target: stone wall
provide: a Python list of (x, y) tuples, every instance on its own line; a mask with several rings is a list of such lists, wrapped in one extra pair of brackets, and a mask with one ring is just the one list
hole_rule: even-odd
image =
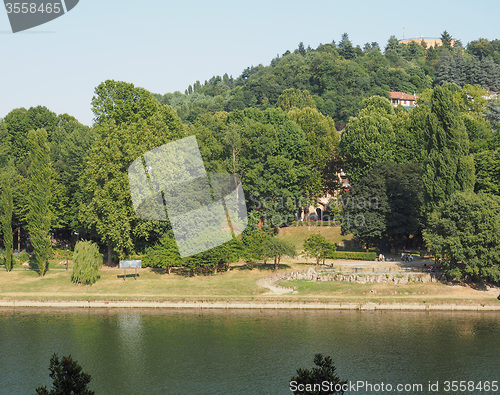
[(339, 281), (360, 283), (364, 284), (369, 283), (380, 283), (403, 284), (419, 282), (420, 283), (439, 282), (442, 275), (439, 273), (400, 273), (372, 274), (352, 273), (348, 274), (323, 272), (318, 273), (312, 268), (310, 268), (306, 271), (296, 271), (284, 274), (282, 279), (279, 281), (292, 280), (325, 281)]

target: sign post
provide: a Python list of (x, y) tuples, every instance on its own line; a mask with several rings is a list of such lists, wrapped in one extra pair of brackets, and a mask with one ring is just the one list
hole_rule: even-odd
[(135, 269), (135, 273), (134, 278), (136, 281), (137, 277), (137, 270), (138, 268), (142, 268), (142, 261), (140, 260), (132, 260), (126, 261), (124, 260), (120, 260), (119, 264), (121, 270), (123, 267), (124, 273), (124, 282), (126, 279), (126, 270), (127, 268), (131, 268)]

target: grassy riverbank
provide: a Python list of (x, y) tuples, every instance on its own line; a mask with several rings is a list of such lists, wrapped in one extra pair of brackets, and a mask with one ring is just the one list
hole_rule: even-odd
[[(277, 293), (257, 283), (275, 274), (269, 265), (258, 265), (251, 271), (244, 265), (239, 265), (227, 272), (209, 276), (188, 277), (174, 273), (169, 275), (162, 272), (148, 269), (140, 270), (138, 280), (134, 279), (132, 269), (127, 272), (127, 280), (123, 280), (123, 271), (115, 269), (101, 269), (99, 282), (91, 286), (74, 285), (71, 281), (71, 271), (57, 270), (49, 270), (44, 278), (40, 278), (37, 272), (27, 270), (10, 272), (0, 271), (0, 300), (7, 301), (15, 300), (46, 301), (152, 301), (158, 302), (191, 301), (234, 301), (320, 303), (442, 303), (469, 305), (496, 305), (500, 303), (496, 298), (500, 290), (487, 288), (475, 289), (469, 286), (451, 285), (439, 283), (383, 284), (364, 284), (344, 282), (314, 282), (302, 280), (288, 281), (278, 284), (287, 287), (293, 287), (293, 292)], [(294, 270), (307, 270), (311, 265), (292, 259), (284, 261), (280, 268), (280, 272), (288, 272)], [(342, 263), (345, 267), (349, 263)]]

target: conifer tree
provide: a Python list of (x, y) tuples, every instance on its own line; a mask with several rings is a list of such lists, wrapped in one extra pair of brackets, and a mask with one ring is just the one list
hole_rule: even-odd
[(50, 203), (52, 195), (51, 191), (53, 183), (53, 171), (50, 160), (49, 147), (47, 140), (47, 133), (44, 128), (43, 129), (33, 130), (28, 133), (28, 141), (30, 165), (28, 169), (27, 192), (27, 213), (26, 218), (32, 246), (33, 246), (35, 258), (39, 271), (39, 275), (43, 277), (48, 267), (48, 261), (51, 251), (51, 243), (49, 234), (52, 216), (50, 208)]
[(0, 216), (1, 232), (3, 236), (3, 241), (5, 252), (5, 265), (7, 271), (11, 271), (13, 264), (12, 256), (13, 252), (13, 242), (12, 225), (13, 205), (12, 182), (12, 170), (11, 166), (7, 166), (0, 175), (0, 186), (1, 190), (0, 195)]
[(459, 113), (457, 104), (453, 100), (453, 95), (447, 88), (436, 87), (431, 98), (431, 113), (428, 115), (424, 131), (425, 150), (424, 154), (423, 175), (425, 203), (426, 212), (431, 212), (441, 202), (450, 198), (455, 191), (472, 191), (474, 184), (474, 160), (469, 154), (469, 140), (464, 123)]

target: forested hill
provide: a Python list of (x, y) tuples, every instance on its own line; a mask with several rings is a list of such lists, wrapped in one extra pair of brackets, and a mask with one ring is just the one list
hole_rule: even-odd
[(345, 32), (339, 43), (321, 44), (315, 49), (299, 44), (298, 48), (275, 58), (266, 66), (261, 65), (248, 67), (236, 79), (227, 75), (213, 77), (203, 84), (198, 81), (188, 87), (184, 94), (178, 92), (155, 96), (161, 103), (171, 105), (184, 122), (193, 122), (200, 114), (256, 107), (262, 109), (275, 106), (282, 91), (291, 88), (308, 90), (313, 96), (319, 111), (338, 121), (346, 122), (360, 110), (362, 99), (373, 95), (388, 96), (388, 91), (399, 91), (413, 94), (446, 82), (452, 82), (462, 86), (479, 84), (488, 91), (500, 91), (500, 40), (477, 39), (464, 46), (445, 31), (441, 36), (442, 46), (428, 46), (423, 42), (411, 42), (407, 45), (399, 43), (398, 39), (392, 35), (383, 49), (375, 42), (354, 46)]

